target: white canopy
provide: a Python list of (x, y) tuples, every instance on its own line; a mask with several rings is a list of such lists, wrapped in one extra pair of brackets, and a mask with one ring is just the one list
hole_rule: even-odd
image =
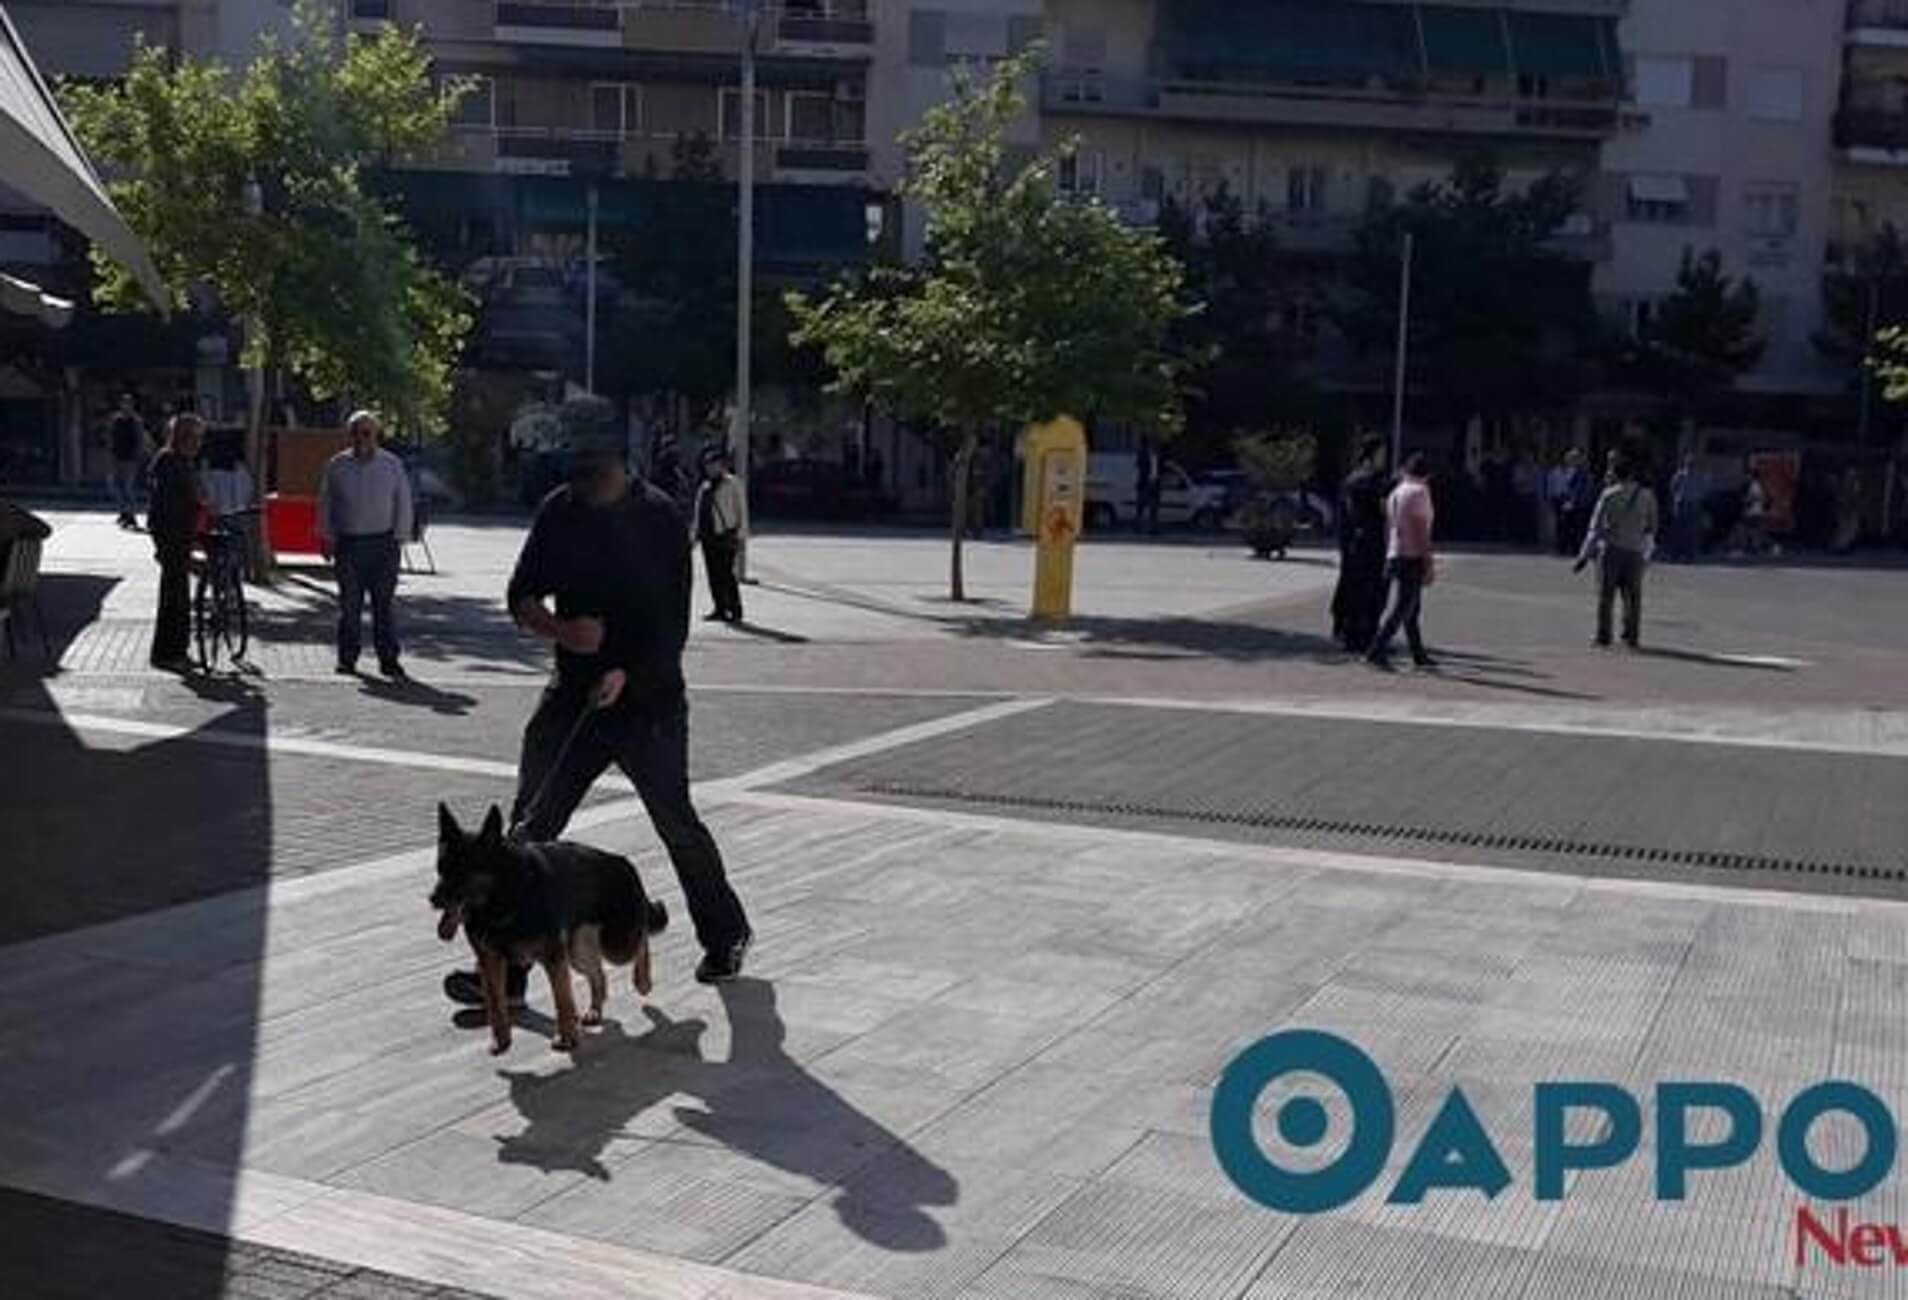
[(34, 63), (4, 7), (0, 5), (0, 178), (11, 188), (49, 209), (53, 214), (82, 233), (133, 274), (154, 304), (165, 310), (169, 301), (161, 278), (144, 247), (113, 206)]

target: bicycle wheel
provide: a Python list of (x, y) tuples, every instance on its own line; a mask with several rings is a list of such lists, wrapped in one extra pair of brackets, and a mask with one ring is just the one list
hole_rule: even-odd
[(198, 660), (202, 669), (208, 672), (212, 670), (218, 650), (218, 635), (214, 623), (217, 616), (212, 574), (209, 565), (198, 574), (192, 606), (192, 622)]
[(235, 563), (225, 567), (220, 588), (221, 636), (227, 655), (235, 666), (242, 663), (248, 644), (248, 630), (247, 613), (242, 582)]

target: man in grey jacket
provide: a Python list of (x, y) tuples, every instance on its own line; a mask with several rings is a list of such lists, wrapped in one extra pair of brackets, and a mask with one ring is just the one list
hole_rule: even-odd
[(1652, 490), (1640, 482), (1633, 455), (1624, 449), (1611, 454), (1611, 479), (1595, 505), (1588, 532), (1573, 571), (1581, 571), (1594, 557), (1599, 563), (1596, 645), (1611, 646), (1613, 605), (1619, 593), (1623, 603), (1623, 641), (1633, 650), (1639, 646), (1643, 575), (1654, 552), (1658, 523), (1658, 506)]

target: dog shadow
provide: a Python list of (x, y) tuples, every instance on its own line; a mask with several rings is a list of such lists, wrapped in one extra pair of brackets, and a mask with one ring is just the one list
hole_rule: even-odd
[[(872, 1245), (894, 1252), (928, 1252), (945, 1246), (947, 1235), (926, 1209), (955, 1205), (960, 1191), (953, 1177), (813, 1075), (786, 1052), (786, 1031), (771, 983), (742, 979), (718, 988), (731, 1029), (731, 1049), (727, 1061), (705, 1059), (701, 1047), (707, 1023), (699, 1019), (675, 1021), (654, 1005), (643, 1008), (649, 1031), (632, 1037), (614, 1020), (586, 1038), (575, 1068), (552, 1074), (504, 1071), (513, 1105), (526, 1124), (521, 1133), (499, 1140), (499, 1161), (533, 1166), (544, 1172), (579, 1172), (601, 1181), (641, 1176), (639, 1160), (621, 1168), (605, 1165), (604, 1154), (614, 1141), (640, 1138), (635, 1123), (654, 1108), (676, 1098), (670, 1112), (680, 1128), (767, 1166), (795, 1174), (833, 1190), (832, 1207), (844, 1226)], [(701, 1107), (679, 1104), (686, 1096)]]

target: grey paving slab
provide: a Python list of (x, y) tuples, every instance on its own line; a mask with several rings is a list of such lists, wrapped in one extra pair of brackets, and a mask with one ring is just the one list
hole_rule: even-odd
[(1305, 1223), (1296, 1229), (1244, 1294), (1244, 1300), (1410, 1300), (1431, 1296), (1458, 1298), (1519, 1296), (1536, 1258), (1534, 1251), (1450, 1238), (1419, 1230), (1359, 1223), (1343, 1224)]

